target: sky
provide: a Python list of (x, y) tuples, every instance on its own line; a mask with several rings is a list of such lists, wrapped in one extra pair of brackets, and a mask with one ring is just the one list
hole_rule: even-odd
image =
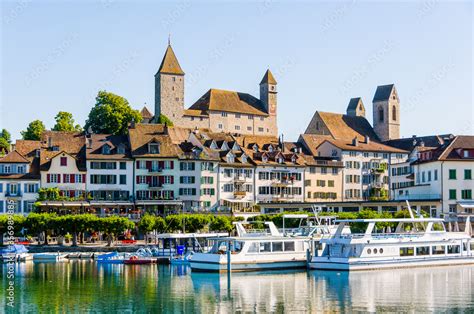
[(30, 122), (40, 118), (48, 128), (53, 128), (55, 115), (60, 111), (70, 111), (77, 122), (83, 125), (99, 90), (106, 90), (125, 97), (134, 108), (140, 109), (145, 105), (154, 111), (154, 75), (158, 69), (170, 35), (172, 46), (185, 73), (185, 106), (189, 107), (210, 88), (216, 88), (246, 92), (259, 97), (259, 83), (267, 68), (271, 69), (278, 83), (278, 125), (286, 140), (296, 140), (299, 134), (303, 133), (316, 110), (344, 113), (351, 97), (363, 97), (368, 120), (372, 122), (372, 98), (378, 85), (395, 83), (401, 102), (401, 137), (435, 134), (474, 134), (473, 85), (473, 5), (471, 1), (355, 1), (309, 2), (264, 0), (260, 1), (120, 1), (116, 0), (80, 1), (41, 1), (23, 0), (19, 2), (2, 0), (1, 4), (0, 129), (7, 128), (17, 139)]

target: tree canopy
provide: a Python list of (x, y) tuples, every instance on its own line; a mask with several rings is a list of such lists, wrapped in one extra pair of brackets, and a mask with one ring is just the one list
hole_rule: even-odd
[(43, 122), (39, 120), (33, 120), (28, 126), (26, 130), (21, 132), (22, 136), (24, 140), (40, 140), (42, 134), (45, 130), (46, 128)]
[(158, 123), (163, 124), (165, 124), (169, 126), (173, 126), (173, 122), (165, 115), (161, 114), (160, 115), (158, 119)]
[(6, 140), (6, 142), (11, 143), (11, 135), (6, 129), (2, 129), (2, 131), (0, 133), (0, 138), (2, 138)]
[(101, 133), (123, 135), (128, 133), (128, 126), (131, 121), (140, 122), (142, 119), (141, 115), (138, 110), (132, 109), (126, 99), (122, 97), (106, 91), (99, 91), (97, 96), (95, 105), (90, 112), (84, 128), (87, 130), (91, 128), (94, 133)]
[(80, 125), (75, 123), (75, 121), (72, 114), (68, 112), (61, 111), (56, 115), (55, 119), (56, 123), (52, 129), (54, 131), (65, 131), (69, 132), (76, 131), (81, 131), (82, 129)]

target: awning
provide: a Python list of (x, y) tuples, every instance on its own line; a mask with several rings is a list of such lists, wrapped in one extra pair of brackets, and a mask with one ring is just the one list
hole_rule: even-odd
[(63, 201), (65, 202), (57, 201), (42, 201), (44, 202), (39, 202), (39, 205), (42, 206), (64, 207), (88, 207), (90, 206), (89, 202), (83, 201)]
[(472, 203), (458, 203), (459, 206), (463, 208), (474, 208), (474, 202)]
[(93, 206), (132, 206), (135, 204), (132, 202), (107, 202), (95, 201), (91, 201), (90, 205)]
[(183, 203), (182, 201), (174, 200), (138, 200), (137, 202), (136, 200), (136, 205), (182, 205)]
[(252, 203), (249, 201), (244, 201), (241, 199), (226, 199), (222, 200), (223, 202), (236, 203)]

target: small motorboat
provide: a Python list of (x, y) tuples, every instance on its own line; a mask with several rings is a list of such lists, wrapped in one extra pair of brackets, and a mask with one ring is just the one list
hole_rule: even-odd
[(170, 263), (173, 265), (185, 265), (190, 263), (194, 252), (190, 252), (190, 253), (184, 255), (176, 256), (170, 259)]
[(143, 257), (133, 256), (128, 259), (126, 259), (124, 260), (124, 264), (139, 264), (137, 265), (145, 264), (149, 264), (156, 263), (156, 259), (147, 257)]
[(33, 255), (33, 261), (53, 261), (55, 262), (64, 260), (65, 256), (65, 254), (62, 254), (58, 252), (59, 253), (37, 253)]
[(28, 254), (28, 250), (24, 245), (18, 244), (13, 244), (5, 248), (0, 251), (0, 258), (4, 261), (25, 261), (32, 258), (30, 254)]

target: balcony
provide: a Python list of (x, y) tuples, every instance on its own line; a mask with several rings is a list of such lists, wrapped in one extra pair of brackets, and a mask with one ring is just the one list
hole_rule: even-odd
[(147, 170), (149, 171), (147, 172), (152, 173), (160, 173), (164, 170), (160, 168), (151, 168)]
[(147, 184), (148, 188), (152, 190), (157, 190), (162, 188), (164, 186), (160, 183), (149, 183), (151, 184)]
[(233, 181), (237, 183), (242, 182), (242, 183), (246, 181), (246, 180), (245, 176), (241, 175), (239, 176), (234, 176)]
[(394, 196), (394, 200), (439, 200), (441, 199), (441, 195), (439, 194), (407, 194), (409, 195), (404, 194), (402, 195), (396, 195)]
[(22, 192), (20, 192), (12, 193), (11, 191), (7, 191), (6, 193), (5, 191), (5, 197), (14, 197), (12, 198), (19, 197), (17, 198), (22, 197)]
[(245, 197), (247, 192), (245, 191), (234, 191), (234, 197), (237, 198), (243, 198)]

